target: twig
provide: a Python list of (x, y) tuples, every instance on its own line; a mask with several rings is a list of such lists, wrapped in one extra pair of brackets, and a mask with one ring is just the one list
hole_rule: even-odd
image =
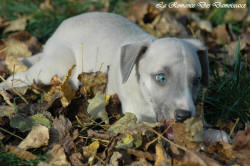
[(100, 72), (102, 67), (104, 63), (102, 62), (98, 70)]
[(149, 129), (152, 131), (160, 137), (164, 139), (164, 140), (177, 147), (187, 152), (189, 150), (187, 149), (186, 148), (174, 143), (174, 142), (166, 138), (159, 133), (153, 129)]
[(21, 136), (16, 135), (11, 132), (10, 132), (7, 130), (1, 127), (0, 126), (0, 130), (1, 130), (7, 133), (20, 139), (23, 140), (23, 138), (19, 137)]
[(168, 127), (162, 132), (164, 133), (160, 133), (162, 134), (156, 138), (155, 139), (151, 141), (146, 144), (145, 149), (147, 150), (150, 145), (156, 141), (166, 133), (171, 126), (173, 126), (174, 123), (175, 125), (175, 121), (172, 121)]
[(13, 90), (13, 92), (17, 94), (27, 105), (28, 103), (28, 102), (17, 90), (13, 87), (12, 87), (9, 85), (8, 84), (5, 79), (1, 76), (0, 75), (0, 79), (4, 82), (5, 82), (8, 87), (12, 90)]
[(88, 139), (90, 139), (100, 141), (108, 144), (108, 143), (111, 141), (107, 140), (96, 138), (87, 137), (83, 136), (79, 136), (79, 138), (83, 138), (87, 140)]
[(13, 78), (12, 76), (12, 82), (11, 86), (13, 87), (13, 84), (15, 72), (15, 65), (14, 63), (13, 70), (13, 76), (12, 74)]
[(229, 136), (231, 137), (235, 129), (235, 128), (237, 125), (239, 121), (239, 118), (237, 118), (232, 128), (231, 128)]
[(91, 138), (95, 137), (107, 140), (108, 140), (112, 137), (109, 135), (110, 134), (97, 132), (95, 131), (90, 129), (90, 130), (87, 131), (88, 137), (92, 137)]

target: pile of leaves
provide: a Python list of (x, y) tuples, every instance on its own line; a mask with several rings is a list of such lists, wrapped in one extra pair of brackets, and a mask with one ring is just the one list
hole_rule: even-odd
[[(90, 165), (154, 165), (158, 166), (171, 165), (175, 166), (246, 165), (250, 165), (249, 159), (250, 153), (250, 128), (249, 121), (250, 100), (249, 74), (250, 30), (248, 26), (250, 18), (247, 14), (247, 9), (218, 10), (210, 9), (198, 9), (194, 10), (186, 9), (157, 9), (150, 1), (140, 0), (129, 4), (130, 8), (125, 15), (148, 32), (157, 37), (171, 36), (178, 37), (196, 37), (202, 39), (208, 47), (210, 63), (212, 72), (211, 79), (212, 83), (206, 96), (204, 92), (197, 104), (197, 116), (189, 119), (182, 123), (177, 123), (171, 120), (154, 123), (136, 123), (136, 116), (131, 113), (121, 114), (121, 102), (116, 94), (110, 95), (106, 94), (107, 75), (99, 71), (90, 73), (81, 73), (78, 78), (82, 85), (78, 90), (74, 90), (68, 81), (75, 66), (70, 69), (62, 79), (55, 75), (51, 80), (50, 85), (39, 85), (34, 82), (30, 87), (12, 88), (6, 91), (0, 91), (0, 164), (5, 166), (12, 165), (71, 165), (75, 166)], [(0, 16), (0, 31), (6, 38), (0, 40), (0, 59), (5, 62), (0, 65), (0, 77), (3, 82), (11, 74), (25, 71), (31, 66), (20, 61), (20, 58), (28, 57), (41, 51), (42, 45), (32, 33), (27, 31), (27, 23), (38, 18), (29, 14), (10, 21)], [(119, 4), (112, 1), (104, 1), (104, 8), (98, 9), (107, 11)], [(39, 10), (46, 8), (52, 11), (55, 6), (48, 0), (44, 0)], [(214, 126), (207, 125), (203, 118), (203, 110), (207, 118)], [(97, 10), (94, 5), (87, 10)], [(244, 0), (236, 3), (246, 3)], [(79, 3), (73, 1), (69, 3)]]

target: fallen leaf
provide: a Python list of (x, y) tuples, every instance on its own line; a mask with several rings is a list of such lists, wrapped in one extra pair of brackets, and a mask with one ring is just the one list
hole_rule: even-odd
[(4, 53), (7, 49), (3, 40), (1, 38), (0, 41), (0, 61), (3, 61), (5, 58), (5, 53)]
[(82, 73), (78, 76), (79, 81), (82, 83), (82, 86), (80, 90), (81, 93), (88, 96), (95, 96), (97, 92), (99, 92), (104, 93), (106, 89), (107, 81), (107, 75), (99, 71), (98, 72)]
[(65, 154), (64, 150), (62, 146), (58, 144), (57, 144), (55, 145), (54, 145), (52, 149), (48, 152), (48, 156), (51, 158), (53, 158), (49, 161), (48, 165), (49, 163), (49, 166), (70, 166), (70, 164), (67, 160), (67, 158)]
[(134, 139), (132, 135), (128, 134), (126, 134), (125, 137), (124, 137), (119, 141), (118, 141), (116, 146), (114, 146), (118, 149), (125, 149), (133, 147), (133, 143)]
[(113, 152), (113, 154), (110, 159), (109, 162), (110, 163), (106, 166), (119, 166), (119, 161), (118, 161), (122, 156), (122, 154), (118, 152)]
[(44, 2), (40, 4), (40, 9), (53, 9), (53, 5), (52, 7), (50, 0), (44, 0)]
[(145, 152), (143, 151), (130, 148), (128, 148), (127, 151), (128, 153), (133, 155), (140, 159), (146, 159), (152, 161), (156, 160), (155, 159), (155, 155), (149, 152)]
[(32, 120), (30, 118), (22, 116), (22, 115), (17, 114), (11, 119), (10, 124), (10, 125), (12, 128), (16, 128), (23, 132), (31, 130), (33, 125), (34, 125)]
[(4, 34), (10, 32), (17, 31), (21, 31), (25, 30), (27, 24), (27, 20), (31, 18), (30, 16), (22, 16), (24, 17), (20, 17), (17, 19), (9, 22), (9, 25), (5, 28), (3, 32)]
[[(147, 13), (148, 13), (148, 9), (150, 4), (149, 4), (148, 0), (137, 0), (139, 1), (135, 1), (131, 4), (131, 8), (130, 6), (129, 11), (126, 16), (132, 21), (135, 22), (140, 21), (138, 20), (142, 21)], [(140, 8), (140, 10), (137, 9)]]
[[(226, 44), (226, 49), (228, 53), (228, 55), (224, 57), (225, 64), (232, 66), (234, 65), (237, 55), (235, 52), (237, 48), (238, 43), (238, 39), (237, 41), (234, 41), (230, 43), (227, 46)], [(247, 44), (245, 39), (240, 39), (240, 51), (244, 50), (246, 48)]]
[(158, 142), (156, 145), (155, 149), (156, 153), (156, 157), (154, 165), (157, 166), (166, 166), (170, 164), (172, 164), (167, 161), (167, 159), (168, 157), (165, 150), (164, 149), (161, 142)]
[(96, 155), (98, 149), (100, 145), (99, 141), (95, 141), (93, 142), (89, 145), (88, 146), (83, 148), (83, 154), (87, 159), (88, 157), (88, 162), (91, 166), (93, 162)]
[(41, 44), (36, 37), (32, 36), (29, 32), (23, 31), (19, 32), (12, 33), (9, 37), (9, 38), (14, 39), (23, 43), (28, 47), (29, 51), (31, 51), (32, 54), (36, 54), (36, 53), (40, 52), (42, 46)]
[(9, 106), (14, 107), (14, 104), (10, 101), (13, 97), (11, 94), (4, 90), (0, 90), (0, 94), (3, 98), (4, 100)]
[(226, 26), (227, 25), (224, 24), (220, 25), (214, 28), (212, 35), (212, 36), (217, 39), (217, 41), (216, 39), (217, 43), (222, 44), (228, 43), (230, 40), (229, 35), (227, 31)]
[(14, 57), (8, 56), (7, 58), (6, 56), (5, 63), (7, 66), (8, 70), (12, 73), (20, 73), (24, 72), (28, 70), (28, 67), (22, 63), (22, 62), (18, 60)]
[(2, 141), (5, 137), (5, 135), (0, 132), (0, 141)]
[(16, 112), (14, 107), (1, 105), (0, 108), (0, 117), (9, 117), (7, 118), (12, 119), (13, 116)]
[(137, 120), (136, 115), (135, 115), (132, 113), (126, 112), (124, 116), (115, 123), (113, 125), (112, 124), (108, 130), (111, 134), (115, 136), (120, 133), (125, 133), (126, 129), (130, 127), (128, 126), (132, 126), (135, 125)]
[[(246, 7), (244, 8), (235, 8), (231, 10), (227, 10), (227, 11), (224, 17), (225, 21), (234, 21), (238, 22), (243, 20), (245, 17), (248, 11), (248, 8)], [(246, 0), (238, 0), (233, 4), (246, 4), (247, 7), (247, 3)]]
[(149, 163), (146, 159), (142, 158), (140, 158), (139, 161), (135, 161), (130, 164), (130, 166), (151, 166), (153, 165)]
[(5, 64), (6, 64), (8, 69), (13, 73), (13, 72), (18, 73), (26, 71), (28, 68), (27, 66), (22, 63), (22, 62), (17, 59), (21, 58), (30, 57), (32, 54), (29, 50), (27, 46), (22, 42), (12, 39), (10, 39), (5, 42), (5, 43), (7, 50), (4, 52), (6, 57), (5, 58)]
[(72, 71), (75, 67), (75, 65), (73, 65), (69, 70), (68, 72), (62, 81), (61, 80), (58, 76), (54, 76), (51, 80), (51, 84), (52, 86), (48, 93), (47, 92), (44, 96), (44, 99), (48, 102), (54, 101), (57, 98), (61, 98), (61, 102), (63, 107), (67, 107), (70, 103), (71, 101), (74, 97), (76, 93), (76, 92), (69, 83), (68, 80), (71, 75)]
[(203, 136), (202, 138), (203, 132), (203, 124), (201, 119), (197, 118), (189, 118), (191, 119), (187, 119), (184, 123), (177, 123), (173, 125), (174, 142), (175, 141), (178, 145), (188, 148), (186, 149), (190, 149), (198, 151), (200, 150), (200, 144), (203, 140)]
[(233, 145), (233, 149), (234, 149), (233, 153), (238, 159), (240, 163), (240, 165), (245, 166), (249, 166), (250, 164), (249, 155), (250, 157), (250, 125), (247, 125), (244, 131), (238, 131), (234, 139)]
[(6, 145), (6, 150), (16, 155), (20, 158), (28, 160), (34, 160), (36, 159), (36, 155), (32, 154), (32, 153), (20, 148), (14, 146)]
[(72, 166), (84, 166), (86, 165), (81, 162), (81, 161), (83, 158), (82, 154), (78, 152), (76, 153), (71, 154), (71, 156), (69, 158), (71, 162)]
[(217, 154), (217, 158), (222, 161), (225, 162), (233, 161), (235, 158), (235, 156), (233, 154), (233, 146), (227, 143), (223, 142), (216, 142), (214, 143), (208, 147), (207, 152), (213, 154)]
[(208, 157), (200, 153), (191, 151), (187, 151), (189, 152), (186, 152), (182, 160), (178, 162), (177, 162), (176, 166), (221, 166), (220, 164), (211, 158)]
[(41, 125), (37, 125), (36, 127), (35, 125), (27, 136), (18, 146), (18, 148), (26, 150), (28, 149), (35, 148), (39, 148), (39, 147), (48, 145), (49, 137), (49, 129), (46, 127)]
[(200, 28), (201, 29), (206, 31), (212, 33), (213, 30), (211, 22), (206, 20), (200, 20), (200, 22), (198, 24)]
[(62, 141), (64, 137), (66, 137), (69, 133), (69, 132), (72, 127), (72, 125), (69, 119), (64, 117), (63, 115), (60, 115), (58, 119), (57, 117), (53, 122), (51, 130), (51, 136), (53, 139), (52, 138), (51, 142), (56, 143), (58, 143)]
[(106, 103), (105, 96), (104, 94), (98, 92), (93, 99), (90, 99), (88, 100), (89, 104), (87, 110), (87, 111), (94, 119), (98, 119), (99, 117), (103, 122), (104, 120), (105, 124), (109, 124), (109, 120), (108, 115), (105, 108), (106, 107)]

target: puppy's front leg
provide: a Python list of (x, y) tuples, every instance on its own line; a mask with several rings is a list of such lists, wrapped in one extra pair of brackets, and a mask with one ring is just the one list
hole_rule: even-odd
[(75, 64), (75, 60), (73, 51), (72, 50), (64, 46), (60, 46), (62, 47), (53, 47), (53, 49), (46, 50), (42, 53), (44, 54), (41, 60), (37, 63), (30, 67), (27, 71), (22, 73), (18, 73), (9, 77), (6, 81), (0, 84), (0, 89), (8, 89), (12, 86), (14, 87), (18, 87), (30, 85), (35, 81), (37, 83), (46, 85), (50, 83), (51, 78), (56, 75), (57, 75), (62, 78), (66, 75), (68, 70)]

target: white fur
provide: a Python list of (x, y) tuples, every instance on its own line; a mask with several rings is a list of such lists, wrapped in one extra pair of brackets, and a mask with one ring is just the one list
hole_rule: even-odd
[[(136, 114), (139, 121), (155, 121), (158, 112), (162, 113), (166, 119), (174, 119), (174, 111), (178, 108), (190, 110), (194, 113), (195, 109), (192, 99), (193, 95), (185, 80), (192, 76), (188, 73), (189, 67), (194, 72), (201, 74), (199, 61), (193, 55), (197, 49), (191, 44), (181, 41), (181, 39), (175, 39), (168, 38), (159, 40), (144, 31), (136, 25), (125, 18), (114, 14), (93, 12), (73, 17), (66, 20), (61, 24), (50, 39), (46, 42), (43, 52), (38, 55), (41, 59), (26, 72), (15, 75), (15, 79), (23, 81), (21, 83), (14, 83), (14, 86), (24, 86), (23, 82), (26, 84), (32, 84), (33, 80), (39, 83), (48, 84), (52, 76), (56, 75), (63, 77), (72, 65), (77, 64), (70, 79), (74, 88), (78, 88), (79, 84), (77, 77), (82, 72), (94, 72), (98, 70), (103, 62), (101, 71), (106, 72), (109, 65), (107, 92), (109, 94), (117, 93), (121, 101), (123, 112), (132, 112)], [(133, 68), (127, 81), (122, 84), (121, 68), (120, 64), (121, 58), (121, 49), (124, 45), (136, 43), (147, 42), (149, 47), (145, 54), (139, 61), (138, 71), (141, 79), (138, 81), (136, 67)], [(166, 64), (173, 64), (173, 71), (181, 74), (183, 70), (186, 70), (182, 77), (178, 78), (180, 82), (184, 82), (184, 91), (182, 97), (174, 93), (168, 93), (169, 89), (163, 94), (165, 88), (161, 88), (154, 83), (148, 76), (151, 71), (156, 71)], [(180, 59), (181, 49), (189, 55), (189, 59), (185, 59), (185, 66), (182, 63), (174, 65), (174, 61)], [(155, 101), (159, 94), (162, 100), (162, 106), (157, 105)], [(33, 58), (33, 60), (25, 59), (23, 61), (32, 65), (37, 58)], [(1, 88), (6, 88), (6, 83), (2, 83)], [(166, 85), (175, 88), (175, 85), (168, 84), (170, 85)], [(172, 103), (164, 102), (165, 100), (172, 101)], [(7, 82), (10, 83), (12, 77), (10, 77)]]

